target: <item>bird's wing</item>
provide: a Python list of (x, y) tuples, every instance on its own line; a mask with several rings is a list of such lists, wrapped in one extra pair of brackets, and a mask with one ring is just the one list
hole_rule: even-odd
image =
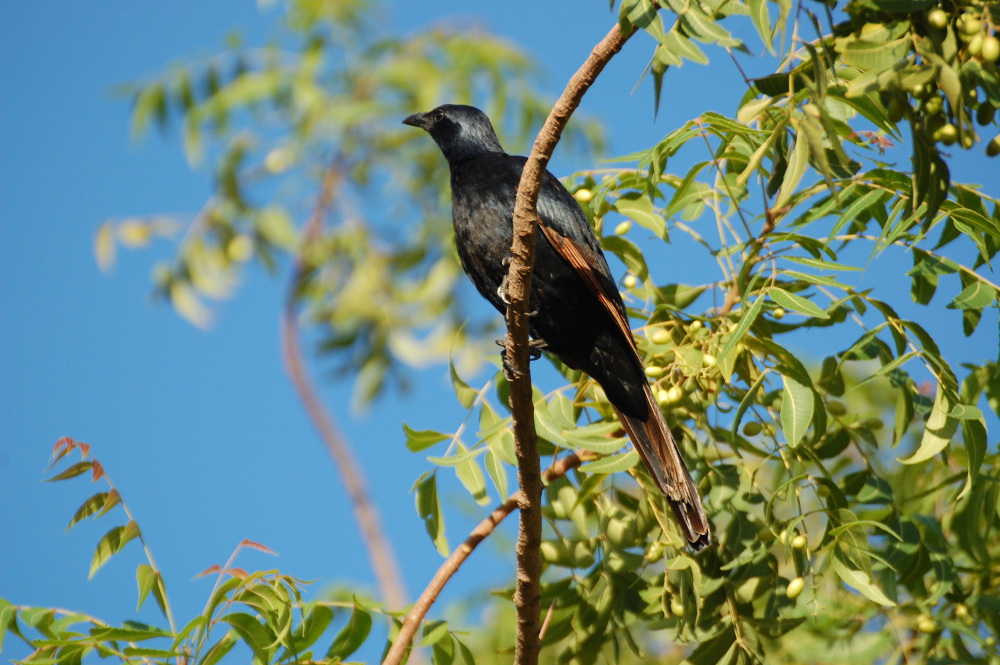
[(632, 346), (632, 333), (622, 300), (598, 241), (578, 203), (554, 176), (547, 172), (539, 194), (538, 207), (541, 231), (554, 250), (573, 268), (601, 304), (622, 334)]
[(597, 298), (625, 338), (631, 340), (632, 332), (617, 290), (608, 292), (608, 279), (595, 268), (594, 255), (587, 248), (562, 235), (543, 221), (540, 225), (540, 229), (549, 243), (561, 257), (565, 259), (582, 279), (589, 289)]

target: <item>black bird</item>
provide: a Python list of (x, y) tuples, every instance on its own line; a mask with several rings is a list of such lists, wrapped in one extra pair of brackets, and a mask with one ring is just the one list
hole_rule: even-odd
[[(695, 551), (706, 547), (711, 541), (709, 524), (696, 489), (651, 390), (629, 326), (624, 304), (593, 230), (574, 198), (551, 173), (546, 171), (536, 207), (540, 218), (536, 239), (531, 288), (531, 332), (536, 344), (543, 347), (569, 367), (584, 371), (602, 386), (618, 417), (660, 490), (667, 497), (684, 535)], [(512, 222), (516, 193), (526, 158), (505, 153), (486, 114), (472, 106), (444, 105), (430, 111), (409, 116), (402, 123), (426, 130), (441, 149), (450, 166), (454, 230), (462, 266), (480, 293), (502, 313), (506, 312), (505, 283), (507, 260), (513, 237)]]

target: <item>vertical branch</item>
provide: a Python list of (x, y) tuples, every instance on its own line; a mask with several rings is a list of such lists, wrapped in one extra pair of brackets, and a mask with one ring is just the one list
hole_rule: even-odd
[[(323, 406), (307, 373), (301, 350), (296, 320), (295, 295), (305, 271), (301, 251), (293, 268), (290, 290), (281, 319), (281, 338), (282, 354), (286, 369), (300, 399), (332, 458), (351, 502), (355, 519), (366, 547), (381, 597), (390, 608), (398, 609), (407, 604), (405, 589), (399, 567), (381, 524), (379, 512), (370, 497), (361, 468), (355, 460), (350, 447)], [(314, 210), (304, 229), (303, 244), (307, 244), (318, 236), (322, 226), (322, 218), (329, 208), (341, 177), (339, 164), (336, 160), (324, 173), (320, 193)]]
[(534, 421), (528, 353), (529, 320), (528, 309), (536, 233), (538, 196), (547, 164), (567, 122), (587, 90), (608, 62), (621, 48), (635, 30), (624, 36), (616, 23), (571, 79), (540, 130), (521, 176), (513, 217), (514, 234), (508, 277), (508, 293), (506, 359), (511, 369), (510, 394), (518, 469), (520, 522), (517, 550), (517, 576), (514, 602), (517, 612), (515, 665), (533, 665), (537, 663), (541, 644), (540, 634), (541, 508), (542, 481)]

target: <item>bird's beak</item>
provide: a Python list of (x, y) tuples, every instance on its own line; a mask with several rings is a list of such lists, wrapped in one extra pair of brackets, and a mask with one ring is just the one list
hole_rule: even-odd
[(418, 113), (406, 117), (402, 122), (403, 124), (420, 128), (425, 130), (429, 130), (430, 124), (426, 113)]

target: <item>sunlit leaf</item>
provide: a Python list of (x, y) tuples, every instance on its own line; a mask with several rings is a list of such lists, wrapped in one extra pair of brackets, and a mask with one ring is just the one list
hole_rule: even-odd
[(801, 441), (812, 420), (814, 409), (814, 399), (812, 389), (790, 377), (783, 376), (782, 404), (780, 413), (782, 430), (785, 435), (788, 445), (795, 447)]
[(347, 623), (336, 636), (327, 653), (327, 658), (343, 659), (354, 653), (366, 640), (371, 630), (372, 620), (370, 613), (357, 604), (355, 604), (350, 618)]

